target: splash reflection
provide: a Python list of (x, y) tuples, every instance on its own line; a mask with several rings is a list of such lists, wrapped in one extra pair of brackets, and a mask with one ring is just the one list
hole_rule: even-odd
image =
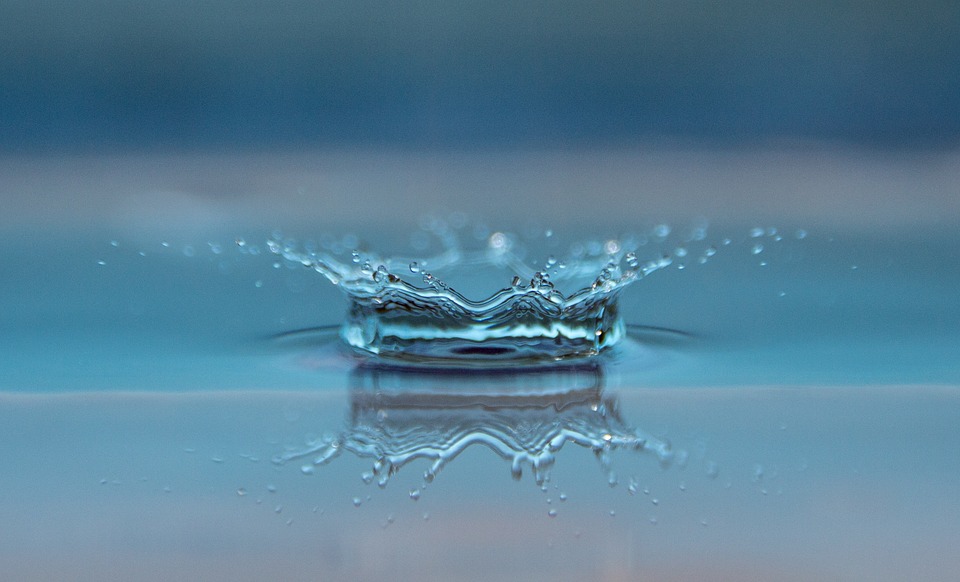
[(352, 370), (351, 379), (349, 424), (338, 436), (320, 439), (299, 450), (288, 451), (273, 460), (280, 464), (302, 459), (305, 473), (330, 462), (346, 451), (373, 461), (371, 470), (363, 474), (364, 481), (386, 486), (393, 474), (419, 458), (430, 463), (424, 474), (424, 484), (432, 482), (441, 470), (471, 445), (484, 445), (509, 462), (513, 478), (520, 479), (526, 467), (540, 486), (548, 480), (558, 452), (569, 442), (592, 450), (598, 459), (602, 470), (612, 479), (611, 453), (622, 449), (653, 455), (664, 465), (672, 459), (671, 445), (628, 425), (620, 415), (617, 398), (604, 392), (604, 369), (600, 362), (549, 368), (515, 369), (424, 370), (363, 363)]

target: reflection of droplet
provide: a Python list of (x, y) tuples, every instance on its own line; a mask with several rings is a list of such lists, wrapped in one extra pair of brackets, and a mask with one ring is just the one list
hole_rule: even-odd
[[(617, 413), (618, 403), (602, 395), (602, 368), (598, 365), (576, 365), (516, 372), (475, 370), (470, 374), (432, 370), (428, 373), (375, 366), (360, 366), (352, 377), (355, 385), (351, 392), (351, 424), (343, 434), (321, 440), (305, 450), (286, 453), (275, 458), (279, 464), (307, 456), (311, 468), (328, 463), (345, 451), (373, 460), (372, 468), (360, 474), (362, 482), (384, 487), (403, 465), (420, 458), (430, 461), (424, 472), (424, 483), (432, 482), (446, 465), (475, 443), (492, 449), (510, 463), (510, 473), (519, 480), (528, 467), (536, 483), (545, 492), (549, 490), (550, 473), (559, 452), (567, 442), (601, 452), (601, 464), (611, 487), (619, 483), (616, 473), (611, 470), (611, 454), (618, 450), (644, 452), (664, 461), (674, 454), (666, 443), (625, 425)], [(419, 499), (421, 488), (410, 489), (410, 499)]]

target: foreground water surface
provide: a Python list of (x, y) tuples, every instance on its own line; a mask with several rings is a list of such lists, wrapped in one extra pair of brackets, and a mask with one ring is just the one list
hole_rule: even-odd
[[(672, 222), (670, 242), (651, 240), (636, 248), (644, 260), (671, 256), (671, 264), (624, 288), (618, 305), (628, 330), (624, 344), (587, 364), (527, 371), (406, 369), (348, 355), (335, 332), (347, 313), (348, 299), (322, 274), (269, 252), (273, 226), (238, 224), (173, 228), (104, 224), (35, 230), (9, 226), (0, 253), (3, 355), (0, 367), (0, 489), (0, 563), (10, 579), (380, 579), (391, 576), (444, 580), (527, 576), (536, 579), (948, 579), (960, 564), (952, 547), (960, 534), (960, 429), (960, 307), (958, 303), (960, 240), (950, 228), (821, 224), (786, 214), (779, 220)], [(604, 224), (501, 226), (488, 215), (484, 229), (465, 230), (483, 244), (498, 243), (501, 231), (529, 244), (554, 238), (610, 249), (629, 240), (629, 228)], [(353, 246), (418, 245), (425, 222), (414, 220), (389, 228), (295, 226), (281, 238)], [(469, 270), (452, 273), (453, 285), (487, 295), (511, 283)], [(636, 221), (633, 233), (655, 233), (661, 223)], [(404, 278), (422, 274), (405, 263)]]

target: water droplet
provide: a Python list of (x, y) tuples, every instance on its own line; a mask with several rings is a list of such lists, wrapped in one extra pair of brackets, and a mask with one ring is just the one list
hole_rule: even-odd
[(552, 518), (557, 516), (558, 513), (556, 509), (551, 508), (551, 509), (548, 510), (548, 516)]
[(309, 475), (313, 474), (314, 472), (314, 467), (311, 465), (306, 465), (306, 464), (301, 466), (301, 470), (302, 474)]
[(653, 498), (652, 497), (651, 502), (653, 505), (659, 505), (659, 501), (660, 502), (658, 498)]
[(417, 488), (416, 488), (409, 490), (409, 495), (410, 499), (416, 501), (420, 499), (421, 495), (421, 490)]
[(671, 230), (670, 226), (666, 224), (660, 224), (655, 227), (653, 231), (654, 236), (661, 239), (666, 238), (670, 234)]
[(639, 265), (639, 260), (635, 252), (628, 252), (625, 257), (627, 264), (632, 268), (637, 268)]
[(658, 521), (656, 517), (652, 517), (649, 519), (649, 523), (653, 525), (655, 525), (659, 522)]
[(352, 499), (352, 503), (354, 507), (360, 507), (362, 503), (362, 501), (359, 497), (355, 497)]
[(430, 519), (430, 515), (428, 512), (424, 512), (422, 515), (422, 519), (425, 521), (429, 521)]
[(561, 502), (565, 502), (568, 498), (567, 494), (563, 493), (560, 493), (559, 495), (559, 499)]
[(247, 491), (245, 488), (241, 487), (236, 490), (236, 494), (241, 497), (245, 496), (247, 495)]
[(266, 487), (267, 491), (271, 493), (275, 493), (277, 492), (277, 488), (276, 486), (272, 484), (268, 484)]
[(254, 283), (255, 288), (259, 288), (258, 289), (263, 287), (264, 283), (263, 281), (258, 279)]
[(98, 259), (97, 264), (101, 266), (105, 266), (106, 264), (107, 263), (103, 260), (99, 260)]
[(751, 238), (758, 238), (763, 236), (765, 232), (763, 228), (757, 227), (755, 227), (751, 229), (749, 234)]
[(684, 247), (677, 247), (674, 251), (674, 255), (681, 258), (686, 257), (688, 253), (688, 250)]
[(411, 273), (415, 273), (415, 274), (420, 272), (420, 266), (418, 262), (417, 261), (413, 261), (409, 263), (409, 269)]
[(712, 246), (710, 246), (704, 251), (704, 255), (707, 257), (711, 257), (715, 256), (717, 252), (718, 252), (716, 247)]
[(753, 255), (757, 255), (763, 252), (764, 248), (765, 247), (761, 244), (757, 244), (752, 247), (751, 252)]
[(282, 505), (276, 505), (274, 509), (274, 513), (279, 514), (282, 512)]
[(616, 515), (616, 514), (615, 510), (610, 510), (609, 513), (610, 517), (615, 517)]
[(614, 255), (618, 253), (621, 249), (621, 244), (618, 240), (612, 239), (607, 241), (604, 245), (604, 251), (609, 255)]
[(239, 247), (243, 248), (247, 245), (246, 241), (242, 238), (238, 238), (235, 240), (235, 244)]
[(685, 492), (687, 490), (686, 485), (684, 482), (680, 482), (678, 487), (681, 492)]
[(509, 239), (503, 232), (495, 232), (489, 236), (488, 244), (489, 248), (496, 251), (506, 251), (509, 247)]
[(795, 237), (799, 240), (805, 239), (808, 235), (807, 231), (802, 229), (799, 229), (795, 231)]
[(113, 247), (117, 247), (119, 246), (119, 242), (116, 240), (112, 240), (111, 239), (110, 244)]
[(372, 472), (368, 471), (367, 472), (363, 472), (361, 475), (361, 480), (362, 480), (364, 484), (371, 484), (374, 478), (374, 474)]

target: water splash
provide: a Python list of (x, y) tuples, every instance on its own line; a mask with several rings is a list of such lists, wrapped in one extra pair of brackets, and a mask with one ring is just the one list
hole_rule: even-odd
[[(315, 270), (343, 290), (350, 302), (348, 314), (339, 332), (343, 340), (359, 352), (410, 365), (455, 367), (546, 363), (594, 357), (623, 339), (626, 330), (618, 309), (618, 297), (630, 284), (673, 265), (683, 269), (685, 259), (697, 258), (703, 264), (717, 253), (717, 247), (706, 242), (706, 226), (697, 227), (682, 237), (667, 225), (658, 225), (645, 232), (604, 240), (575, 241), (562, 253), (552, 230), (538, 241), (509, 232), (475, 229), (472, 237), (440, 220), (429, 221), (422, 231), (439, 241), (439, 252), (431, 256), (388, 256), (351, 247), (360, 243), (354, 238), (301, 245), (277, 232), (267, 243), (269, 250), (287, 262)], [(498, 280), (504, 282), (485, 298), (473, 299), (450, 283), (450, 275), (487, 285)], [(547, 243), (542, 250), (534, 243)]]
[(372, 460), (371, 470), (363, 474), (363, 481), (385, 487), (392, 476), (409, 463), (425, 459), (429, 464), (423, 476), (424, 487), (470, 446), (484, 445), (509, 462), (512, 476), (518, 480), (528, 468), (539, 486), (547, 482), (558, 452), (569, 443), (593, 450), (609, 480), (616, 480), (611, 468), (613, 451), (624, 450), (652, 454), (664, 465), (673, 459), (670, 444), (629, 426), (621, 417), (616, 399), (603, 393), (604, 369), (596, 362), (551, 368), (480, 370), (468, 375), (444, 369), (431, 371), (375, 365), (362, 365), (353, 370), (350, 397), (350, 420), (346, 430), (336, 436), (322, 438), (299, 449), (290, 450), (274, 458), (276, 464), (305, 460), (308, 466), (326, 465), (345, 452)]

